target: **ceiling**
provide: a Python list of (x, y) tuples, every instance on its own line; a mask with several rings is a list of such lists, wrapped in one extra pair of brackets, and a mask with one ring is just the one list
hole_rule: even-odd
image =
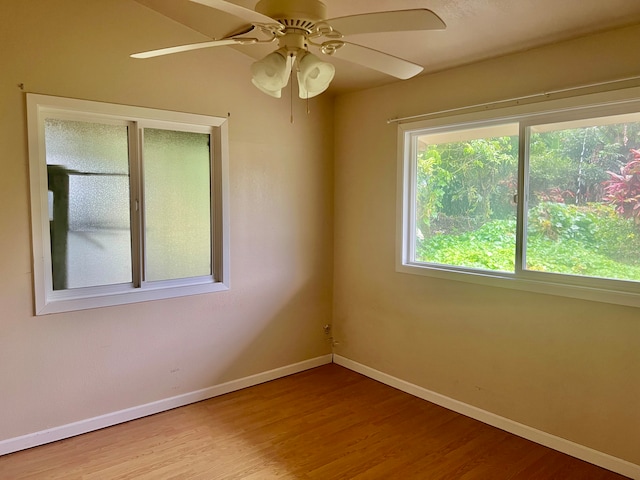
[[(403, 58), (423, 66), (425, 74), (477, 61), (617, 27), (640, 23), (640, 1), (636, 0), (347, 0), (324, 0), (330, 18), (378, 11), (427, 8), (438, 14), (448, 27), (443, 31), (396, 32), (350, 36), (347, 40)], [(238, 30), (245, 22), (228, 14), (185, 0), (135, 0), (210, 38), (219, 38)], [(336, 74), (329, 91), (335, 93), (371, 87), (399, 81), (395, 78), (333, 57), (330, 61), (336, 66)], [(278, 48), (270, 44), (218, 48), (231, 48), (257, 59)], [(253, 9), (257, 0), (231, 0), (236, 4)], [(178, 55), (208, 55), (207, 50), (199, 50)], [(173, 45), (147, 44), (141, 48), (155, 49)], [(193, 37), (185, 38), (185, 43), (193, 43)], [(629, 45), (630, 50), (637, 52), (638, 47)], [(171, 62), (170, 55), (161, 60)]]

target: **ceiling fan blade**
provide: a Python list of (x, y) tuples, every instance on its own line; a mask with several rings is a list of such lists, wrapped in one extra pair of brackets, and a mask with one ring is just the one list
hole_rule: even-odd
[(225, 18), (225, 22), (216, 22), (220, 15), (217, 10), (196, 4), (185, 0), (133, 0), (157, 13), (158, 13), (191, 29), (204, 35), (209, 39), (222, 39), (234, 37), (256, 28), (251, 24), (238, 18)]
[(270, 25), (272, 24), (279, 25), (279, 22), (267, 16), (250, 9), (222, 0), (190, 0), (190, 1), (210, 7), (233, 15), (243, 19), (246, 21), (255, 25)]
[(426, 9), (411, 9), (407, 10), (378, 12), (334, 18), (326, 21), (332, 28), (345, 36), (366, 33), (410, 31), (429, 30), (438, 30), (446, 28), (445, 24), (433, 11)]
[(341, 48), (336, 49), (332, 56), (352, 62), (387, 74), (403, 80), (410, 78), (422, 72), (423, 67), (392, 55), (359, 45), (345, 42)]
[(237, 45), (255, 43), (255, 39), (230, 38), (226, 39), (210, 41), (171, 47), (154, 50), (131, 54), (130, 57), (135, 58), (149, 58), (199, 49), (206, 48), (229, 45)]

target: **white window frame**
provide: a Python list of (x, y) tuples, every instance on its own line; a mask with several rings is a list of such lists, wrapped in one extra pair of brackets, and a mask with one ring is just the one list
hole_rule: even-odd
[[(525, 227), (526, 209), (525, 156), (527, 127), (558, 121), (635, 112), (640, 112), (640, 86), (627, 89), (596, 93), (588, 95), (494, 109), (490, 110), (484, 109), (454, 116), (437, 116), (428, 120), (399, 123), (398, 128), (396, 261), (396, 272), (412, 274), (561, 296), (629, 306), (640, 307), (640, 282), (582, 277), (552, 273), (527, 271), (522, 268), (523, 242)], [(440, 131), (496, 125), (512, 122), (520, 122), (520, 143), (518, 180), (519, 190), (517, 195), (518, 211), (515, 260), (516, 264), (515, 272), (498, 272), (414, 261), (415, 255), (414, 249), (415, 167), (416, 154), (413, 139), (417, 136)]]
[[(229, 290), (230, 284), (228, 161), (228, 127), (227, 118), (202, 115), (34, 94), (27, 94), (27, 115), (30, 179), (35, 314), (39, 315), (147, 301)], [(209, 134), (211, 139), (211, 205), (212, 275), (154, 282), (145, 282), (141, 274), (134, 273), (134, 282), (124, 284), (57, 290), (53, 290), (49, 213), (48, 182), (44, 133), (44, 121), (48, 115), (77, 120), (84, 119), (109, 123), (133, 125), (129, 130), (129, 155), (140, 155), (140, 138), (143, 128), (158, 128)], [(140, 186), (140, 172), (131, 169), (132, 201), (141, 203)], [(144, 259), (140, 256), (141, 248), (133, 248), (132, 253), (133, 270), (139, 272)], [(134, 222), (131, 227), (135, 242), (144, 243), (143, 228)]]

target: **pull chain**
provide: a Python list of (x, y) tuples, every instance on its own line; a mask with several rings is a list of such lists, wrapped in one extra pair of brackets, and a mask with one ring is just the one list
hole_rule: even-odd
[[(289, 84), (290, 86), (290, 123), (292, 124), (294, 123), (293, 102), (293, 69), (291, 69), (290, 74)], [(295, 58), (291, 54), (291, 61), (295, 63)]]
[(293, 103), (293, 85), (291, 85), (290, 90), (290, 123), (293, 124), (294, 122)]

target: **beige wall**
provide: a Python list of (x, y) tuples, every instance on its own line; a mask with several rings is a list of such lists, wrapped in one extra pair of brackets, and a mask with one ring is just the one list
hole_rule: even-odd
[[(311, 102), (312, 113), (306, 117), (303, 102), (295, 102), (296, 124), (289, 124), (289, 99), (275, 100), (253, 88), (249, 78), (250, 58), (229, 48), (195, 52), (154, 60), (129, 60), (129, 52), (206, 39), (128, 0), (59, 0), (55, 1), (2, 1), (0, 10), (0, 244), (0, 441), (196, 390), (330, 353), (321, 327), (331, 320), (332, 244), (332, 107), (330, 99), (320, 98)], [(230, 114), (230, 170), (231, 290), (221, 293), (37, 317), (33, 313), (25, 96), (19, 85), (30, 92), (222, 116)]]
[(335, 265), (334, 309), (335, 335), (339, 343), (336, 353), (377, 370), (535, 428), (640, 465), (640, 313), (638, 309), (411, 275), (395, 273), (396, 185), (396, 125), (388, 125), (386, 119), (463, 106), (640, 74), (636, 46), (640, 44), (640, 27), (636, 26), (435, 74), (398, 84), (339, 97), (336, 102)]

